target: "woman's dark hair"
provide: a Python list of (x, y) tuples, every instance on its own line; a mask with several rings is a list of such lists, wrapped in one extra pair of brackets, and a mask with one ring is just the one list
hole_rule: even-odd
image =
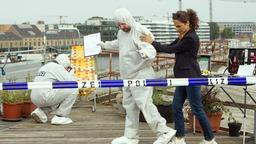
[(194, 29), (198, 29), (199, 25), (198, 22), (199, 24), (199, 19), (196, 12), (195, 11), (191, 9), (187, 9), (186, 11), (178, 11), (172, 15), (173, 20), (178, 20), (183, 23), (187, 23), (189, 20), (190, 24), (190, 28)]

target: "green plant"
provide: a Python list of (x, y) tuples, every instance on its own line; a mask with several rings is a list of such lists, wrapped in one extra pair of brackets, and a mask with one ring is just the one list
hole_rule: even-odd
[(206, 113), (215, 113), (222, 112), (226, 113), (227, 109), (226, 109), (221, 101), (217, 98), (218, 90), (219, 89), (215, 88), (210, 91), (208, 90), (211, 90), (207, 87), (202, 87), (201, 91), (202, 101), (203, 106)]
[(23, 101), (26, 102), (30, 102), (31, 100), (30, 96), (31, 92), (31, 90), (26, 90), (25, 92), (24, 90), (24, 95), (22, 97)]
[(164, 105), (168, 106), (171, 105), (172, 101), (166, 101), (163, 99), (163, 95), (165, 92), (167, 88), (154, 87), (152, 99), (153, 99), (153, 103), (156, 105)]
[[(21, 103), (23, 102), (23, 98), (24, 92), (23, 90), (4, 90), (2, 91), (1, 92), (1, 99), (2, 103), (9, 104), (14, 104)], [(16, 80), (16, 78), (12, 78), (8, 79), (9, 82), (13, 82), (13, 84)]]
[(237, 121), (234, 117), (232, 113), (229, 109), (226, 109), (225, 113), (228, 115), (228, 122), (231, 123), (239, 123), (239, 121)]
[[(21, 97), (23, 97), (23, 101), (26, 102), (30, 102), (31, 100), (30, 96), (31, 94), (31, 90), (26, 90), (25, 92), (24, 90), (24, 95)], [(28, 73), (26, 78), (26, 82), (32, 82), (32, 77), (30, 73)]]
[(23, 99), (24, 91), (20, 90), (13, 90), (9, 91), (5, 90), (6, 91), (2, 91), (2, 102), (8, 104), (14, 104), (23, 102)]

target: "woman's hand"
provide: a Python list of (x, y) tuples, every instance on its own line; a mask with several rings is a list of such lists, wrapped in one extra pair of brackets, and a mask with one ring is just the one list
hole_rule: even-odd
[(150, 34), (141, 33), (143, 34), (140, 36), (140, 40), (147, 43), (151, 43), (149, 44), (153, 43), (153, 40)]

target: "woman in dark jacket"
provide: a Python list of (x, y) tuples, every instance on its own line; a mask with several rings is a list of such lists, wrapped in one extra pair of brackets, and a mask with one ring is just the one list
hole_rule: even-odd
[[(175, 53), (175, 59), (174, 74), (176, 78), (197, 78), (201, 77), (200, 67), (197, 61), (197, 55), (200, 45), (199, 38), (195, 30), (198, 28), (199, 19), (195, 11), (189, 9), (186, 11), (179, 11), (173, 14), (173, 21), (179, 36), (175, 41), (168, 45), (163, 45), (158, 42), (154, 41), (149, 35), (143, 34), (140, 39), (145, 42), (151, 43), (155, 48), (157, 52), (171, 53)], [(184, 120), (182, 108), (187, 97), (189, 101), (193, 112), (199, 121), (204, 133), (204, 140), (199, 144), (217, 144), (214, 138), (212, 130), (207, 117), (204, 111), (201, 98), (200, 90), (200, 86), (177, 86), (175, 92), (172, 108), (175, 122), (175, 129), (177, 130), (176, 137), (171, 144), (186, 144), (184, 137), (185, 136), (184, 129)]]

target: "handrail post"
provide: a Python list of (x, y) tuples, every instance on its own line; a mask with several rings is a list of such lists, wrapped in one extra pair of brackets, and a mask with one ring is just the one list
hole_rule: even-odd
[[(110, 52), (109, 55), (109, 80), (111, 80), (112, 74), (112, 52)], [(111, 88), (109, 88), (109, 104), (111, 101), (111, 97), (110, 99), (111, 95)]]

